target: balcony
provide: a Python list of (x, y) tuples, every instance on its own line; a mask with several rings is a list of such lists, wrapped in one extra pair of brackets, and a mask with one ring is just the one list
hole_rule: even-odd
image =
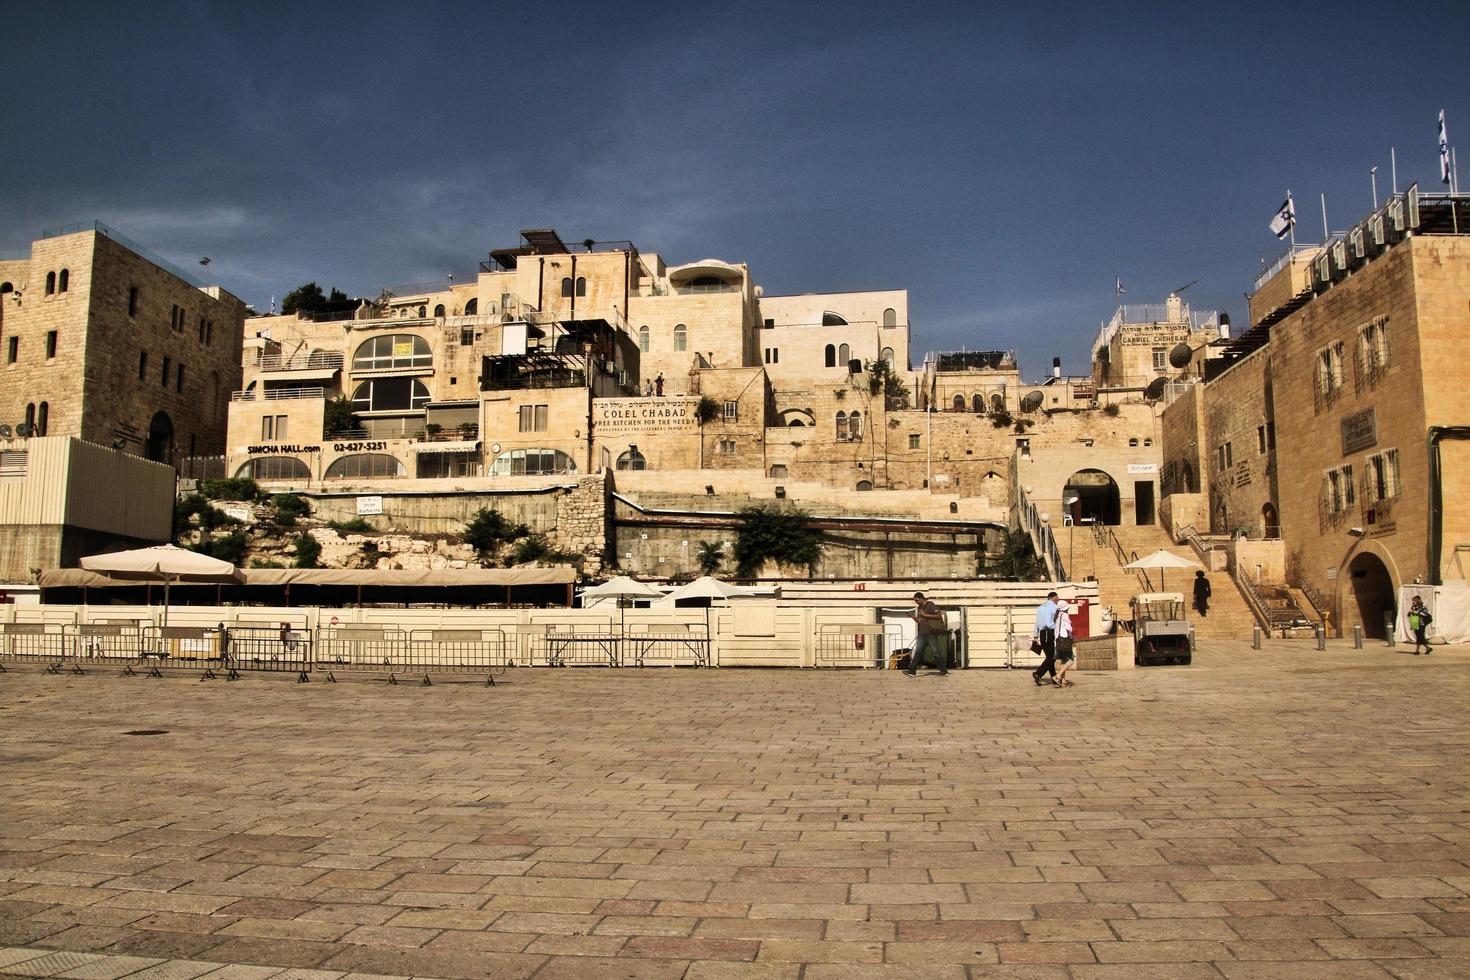
[(277, 354), (261, 354), (258, 363), (260, 370), (268, 372), (289, 371), (339, 371), (344, 365), (344, 355), (340, 352), (314, 350), (309, 352), (301, 352), (288, 356)]
[(325, 399), (326, 390), (322, 387), (294, 387), (290, 388), (268, 389), (262, 390), (254, 389), (232, 392), (231, 402), (303, 400)]

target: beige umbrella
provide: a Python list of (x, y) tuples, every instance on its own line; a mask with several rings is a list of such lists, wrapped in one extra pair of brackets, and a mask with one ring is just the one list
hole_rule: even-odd
[(168, 626), (169, 590), (172, 582), (226, 583), (240, 581), (240, 572), (232, 564), (206, 555), (169, 545), (95, 555), (82, 558), (80, 563), (83, 569), (106, 574), (116, 578), (163, 582), (165, 589), (163, 625)]
[[(662, 591), (652, 586), (627, 576), (616, 576), (605, 583), (584, 589), (581, 594), (584, 601), (588, 598), (614, 598), (620, 600), (625, 598), (642, 599), (660, 599), (665, 595)], [(625, 613), (621, 601), (619, 601), (620, 621), (620, 633), (625, 632)]]
[(1170, 568), (1182, 568), (1201, 567), (1199, 562), (1178, 556), (1166, 550), (1161, 549), (1151, 554), (1123, 566), (1127, 569), (1160, 569), (1160, 591), (1163, 591), (1163, 570)]

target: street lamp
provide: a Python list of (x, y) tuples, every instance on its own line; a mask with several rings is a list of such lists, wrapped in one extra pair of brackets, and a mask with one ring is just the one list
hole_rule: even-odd
[(1069, 530), (1069, 542), (1068, 565), (1069, 576), (1072, 572), (1073, 564), (1073, 536), (1076, 520), (1076, 515), (1072, 509), (1080, 500), (1079, 496), (1075, 495), (1064, 499), (1063, 504), (1067, 508), (1069, 516), (1068, 524)]

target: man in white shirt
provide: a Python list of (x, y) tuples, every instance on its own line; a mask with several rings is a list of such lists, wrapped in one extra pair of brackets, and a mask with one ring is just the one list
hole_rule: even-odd
[(1046, 601), (1039, 606), (1036, 614), (1034, 636), (1037, 642), (1041, 645), (1044, 658), (1043, 662), (1033, 674), (1034, 683), (1039, 687), (1043, 684), (1043, 676), (1050, 675), (1054, 680), (1056, 675), (1055, 664), (1056, 651), (1055, 636), (1055, 629), (1058, 610), (1056, 591), (1048, 592)]

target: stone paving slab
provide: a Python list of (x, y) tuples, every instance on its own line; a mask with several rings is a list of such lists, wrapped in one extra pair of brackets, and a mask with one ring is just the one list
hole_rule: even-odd
[(1464, 977), (1470, 960), (1470, 771), (1462, 706), (1470, 693), (1470, 649), (1440, 648), (1428, 659), (1383, 647), (1274, 642), (1261, 652), (1223, 641), (1204, 645), (1193, 666), (1082, 674), (1073, 689), (1036, 688), (1024, 672), (978, 671), (910, 679), (894, 672), (513, 670), (495, 689), (465, 683), (391, 687), (364, 680), (298, 685), (288, 676), (205, 683), (180, 677), (50, 676), (19, 667), (0, 675), (0, 974), (98, 980), (129, 978), (681, 978), (1046, 977)]

